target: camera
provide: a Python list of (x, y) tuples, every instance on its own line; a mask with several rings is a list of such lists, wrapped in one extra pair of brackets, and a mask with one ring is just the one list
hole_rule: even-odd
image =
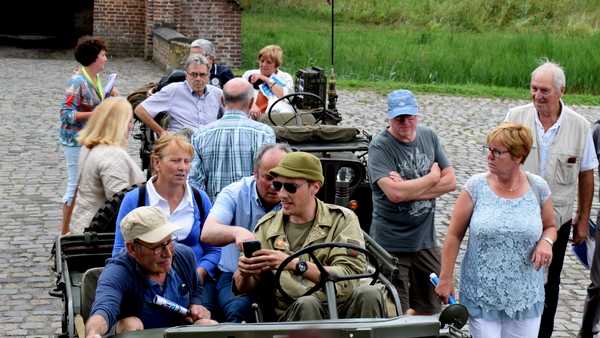
[(252, 78), (251, 75), (248, 79), (249, 82), (253, 85), (254, 89), (259, 90), (259, 86), (264, 82), (262, 79), (257, 80), (256, 82), (252, 83)]

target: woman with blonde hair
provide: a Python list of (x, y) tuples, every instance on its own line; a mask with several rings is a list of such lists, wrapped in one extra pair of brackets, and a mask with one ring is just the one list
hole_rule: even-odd
[(460, 301), (469, 310), (469, 331), (474, 338), (537, 337), (544, 304), (544, 285), (542, 269), (549, 267), (552, 261), (552, 246), (557, 237), (551, 194), (547, 182), (539, 176), (522, 171), (520, 167), (530, 152), (533, 142), (531, 129), (526, 126), (512, 123), (505, 123), (490, 132), (484, 150), (487, 155), (488, 171), (471, 177), (465, 184), (456, 202), (443, 248), (441, 271), (436, 293), (447, 304), (449, 294), (455, 296), (452, 277), (461, 242), (468, 227), (469, 239), (465, 255), (461, 263), (460, 282)]
[(189, 246), (194, 251), (197, 261), (197, 270), (203, 283), (205, 279), (213, 276), (220, 259), (221, 248), (211, 246), (200, 242), (201, 230), (212, 206), (210, 199), (204, 191), (193, 188), (187, 183), (188, 176), (194, 151), (188, 139), (184, 136), (176, 134), (169, 134), (160, 138), (154, 147), (151, 159), (153, 175), (146, 184), (128, 193), (124, 198), (120, 208), (116, 223), (115, 242), (112, 255), (117, 255), (125, 245), (120, 229), (120, 222), (129, 212), (140, 206), (156, 206), (161, 208), (170, 222), (183, 228), (173, 233), (179, 243)]
[[(278, 45), (270, 45), (265, 47), (258, 52), (259, 65), (259, 69), (250, 70), (244, 73), (242, 78), (251, 82), (255, 89), (255, 106), (254, 104), (249, 115), (255, 120), (260, 114), (265, 114), (275, 101), (284, 96), (289, 94), (294, 93), (294, 83), (291, 75), (278, 69), (283, 63), (283, 51)], [(273, 112), (294, 112), (293, 108), (286, 102), (281, 101), (273, 108)]]
[(79, 132), (77, 140), (82, 146), (78, 167), (78, 181), (75, 200), (68, 230), (72, 233), (83, 233), (84, 228), (88, 227), (94, 215), (107, 199), (123, 189), (144, 181), (144, 175), (127, 152), (127, 137), (133, 126), (133, 113), (131, 105), (123, 98), (115, 97), (104, 100), (93, 112), (85, 127)]

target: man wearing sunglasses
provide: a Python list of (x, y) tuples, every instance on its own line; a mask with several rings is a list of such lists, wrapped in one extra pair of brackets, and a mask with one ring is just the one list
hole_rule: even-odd
[(153, 119), (161, 112), (169, 116), (168, 131), (178, 131), (186, 126), (186, 132), (190, 135), (199, 128), (222, 117), (225, 111), (220, 99), (223, 90), (207, 83), (210, 77), (208, 60), (200, 54), (192, 54), (186, 61), (185, 81), (170, 84), (157, 93), (151, 96), (138, 105), (134, 112), (139, 119), (161, 137), (167, 134), (166, 130)]
[(205, 222), (201, 235), (202, 242), (211, 245), (223, 247), (217, 271), (215, 271), (214, 278), (204, 281), (204, 302), (215, 320), (229, 322), (253, 322), (255, 317), (251, 307), (255, 300), (254, 295), (249, 295), (242, 297), (234, 297), (231, 292), (232, 277), (237, 268), (238, 260), (244, 241), (256, 239), (252, 232), (258, 221), (270, 211), (276, 211), (281, 209), (281, 204), (277, 193), (272, 186), (273, 176), (268, 172), (277, 166), (284, 155), (291, 152), (289, 145), (282, 143), (267, 143), (259, 148), (254, 157), (254, 175), (246, 177), (224, 188), (219, 194)]
[[(113, 258), (109, 259), (98, 281), (95, 300), (86, 327), (86, 337), (100, 337), (130, 331), (174, 326), (189, 323), (200, 325), (217, 323), (210, 319), (210, 312), (202, 306), (202, 286), (196, 270), (196, 260), (193, 252), (189, 247), (176, 243), (176, 238), (171, 234), (181, 228), (167, 220), (162, 209), (155, 207), (140, 207), (130, 212), (121, 222), (121, 229), (127, 249), (122, 251)], [(189, 310), (189, 316), (183, 316), (173, 311), (153, 304), (153, 300), (156, 295), (161, 296)]]
[[(274, 309), (279, 321), (317, 320), (328, 318), (324, 292), (320, 291), (308, 296), (300, 297), (319, 281), (320, 272), (310, 257), (298, 258), (291, 261), (281, 276), (280, 283), (290, 296), (299, 298), (291, 305), (273, 287), (273, 276), (283, 261), (294, 252), (313, 244), (329, 242), (353, 243), (364, 247), (364, 238), (356, 215), (348, 209), (335, 205), (326, 204), (319, 200), (315, 196), (324, 182), (320, 160), (313, 155), (302, 152), (293, 152), (283, 156), (278, 166), (268, 172), (274, 177), (272, 184), (281, 201), (282, 210), (270, 213), (261, 219), (254, 230), (254, 234), (261, 243), (262, 249), (255, 251), (253, 258), (239, 257), (238, 268), (233, 277), (234, 281), (232, 288), (235, 295), (242, 295), (258, 287), (261, 293), (268, 293), (275, 296), (276, 302)], [(349, 280), (335, 284), (337, 300), (346, 300), (338, 308), (340, 318), (381, 318), (386, 316), (383, 296), (378, 289), (370, 285), (359, 286), (358, 280)], [(345, 248), (324, 248), (314, 250), (314, 254), (326, 268), (333, 270), (340, 275), (359, 274), (365, 272), (366, 266), (364, 255), (350, 255)]]
[(388, 115), (390, 126), (374, 138), (369, 149), (368, 169), (372, 191), (373, 205), (373, 218), (370, 234), (381, 246), (398, 259), (398, 268), (400, 273), (392, 280), (399, 294), (404, 314), (430, 315), (440, 312), (441, 303), (432, 284), (427, 282), (432, 271), (438, 275), (441, 267), (441, 254), (436, 237), (434, 221), (436, 198), (456, 189), (456, 180), (452, 166), (436, 134), (431, 128), (424, 126), (417, 126), (419, 110), (414, 94), (407, 90), (398, 90), (391, 93), (388, 98)]

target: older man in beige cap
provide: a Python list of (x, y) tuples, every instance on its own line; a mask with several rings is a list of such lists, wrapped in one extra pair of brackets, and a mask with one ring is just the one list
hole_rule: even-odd
[[(196, 262), (193, 251), (189, 247), (176, 243), (176, 237), (171, 234), (181, 228), (167, 220), (162, 209), (155, 207), (140, 207), (132, 211), (121, 221), (120, 228), (124, 238), (127, 251), (123, 250), (113, 258), (107, 260), (107, 264), (99, 278), (96, 296), (89, 319), (86, 324), (86, 337), (98, 337), (136, 330), (174, 326), (189, 323), (200, 324), (213, 324), (217, 322), (210, 320), (210, 312), (202, 306), (202, 286), (195, 268)], [(160, 296), (189, 310), (186, 316), (152, 303), (156, 295)]]
[[(276, 295), (275, 314), (280, 321), (316, 320), (328, 318), (325, 293), (320, 291), (308, 296), (300, 297), (319, 281), (320, 271), (312, 261), (296, 258), (287, 265), (281, 277), (281, 283), (290, 296), (299, 298), (291, 305), (273, 288), (272, 279), (277, 269), (288, 256), (299, 250), (316, 243), (335, 242), (351, 243), (364, 247), (364, 238), (356, 215), (348, 209), (335, 205), (326, 204), (319, 200), (315, 196), (324, 182), (320, 160), (313, 155), (301, 151), (283, 155), (278, 166), (268, 172), (274, 177), (272, 185), (282, 203), (282, 210), (269, 213), (258, 222), (254, 231), (255, 236), (261, 243), (262, 249), (255, 252), (252, 258), (240, 256), (232, 287), (234, 294), (244, 294), (254, 289), (256, 285), (268, 288), (269, 292)], [(341, 318), (370, 318), (385, 317), (386, 312), (382, 295), (378, 289), (369, 285), (359, 286), (358, 280), (350, 280), (336, 284), (337, 300), (347, 300), (337, 308)], [(364, 255), (348, 255), (345, 248), (325, 248), (314, 250), (314, 254), (327, 269), (331, 269), (339, 275), (361, 274), (365, 272), (366, 264)]]

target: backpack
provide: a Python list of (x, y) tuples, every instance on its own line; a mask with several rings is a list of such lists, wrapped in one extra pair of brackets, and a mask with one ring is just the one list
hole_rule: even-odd
[[(201, 196), (199, 190), (193, 187), (191, 187), (194, 197), (194, 199), (199, 209), (200, 219), (200, 224), (202, 220), (203, 218), (204, 220), (204, 209), (203, 211)], [(139, 190), (138, 207), (141, 207), (146, 206), (146, 184), (144, 184), (139, 187)]]

